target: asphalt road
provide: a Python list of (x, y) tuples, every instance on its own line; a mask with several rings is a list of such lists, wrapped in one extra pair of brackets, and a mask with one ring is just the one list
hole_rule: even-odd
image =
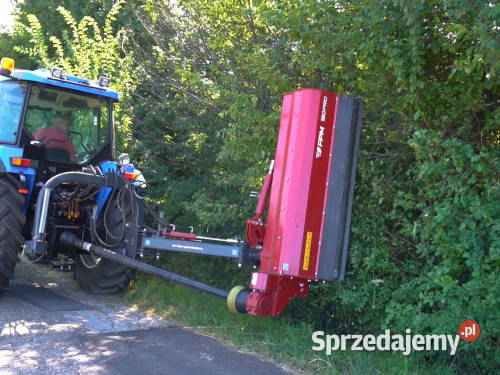
[(102, 297), (91, 296), (79, 290), (72, 279), (72, 274), (59, 272), (48, 266), (32, 265), (24, 260), (17, 268), (16, 277), (10, 290), (0, 296), (0, 375), (29, 375), (33, 374), (50, 375), (71, 375), (75, 374), (98, 375), (216, 374), (266, 375), (291, 373), (274, 364), (263, 360), (251, 354), (239, 352), (223, 345), (212, 338), (200, 335), (173, 322), (163, 320), (153, 315), (144, 313), (122, 303), (119, 297)]

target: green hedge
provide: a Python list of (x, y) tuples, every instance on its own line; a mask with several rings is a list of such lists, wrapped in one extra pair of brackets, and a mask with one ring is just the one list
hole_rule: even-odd
[[(306, 321), (328, 330), (376, 332), (388, 327), (395, 330), (410, 328), (415, 332), (454, 333), (465, 318), (479, 321), (483, 334), (477, 343), (461, 345), (457, 356), (429, 353), (423, 357), (452, 364), (457, 370), (488, 371), (497, 364), (500, 331), (499, 238), (500, 199), (499, 184), (499, 101), (500, 45), (497, 32), (500, 9), (498, 4), (457, 0), (318, 1), (312, 0), (255, 1), (252, 7), (230, 0), (183, 0), (187, 18), (155, 18), (163, 8), (157, 4), (151, 12), (152, 36), (166, 35), (170, 27), (180, 31), (182, 41), (158, 43), (166, 53), (154, 56), (152, 66), (146, 69), (159, 81), (159, 65), (187, 89), (202, 96), (208, 103), (188, 99), (177, 91), (165, 90), (172, 100), (156, 103), (150, 114), (139, 113), (144, 121), (137, 145), (138, 155), (150, 152), (145, 169), (162, 167), (165, 174), (149, 176), (169, 215), (212, 234), (242, 233), (244, 219), (251, 214), (252, 203), (247, 198), (249, 191), (258, 189), (273, 153), (282, 93), (301, 87), (322, 87), (361, 97), (366, 105), (353, 219), (352, 245), (348, 277), (344, 283), (316, 286), (307, 301), (293, 304), (286, 315), (292, 321)], [(188, 270), (222, 286), (238, 278), (233, 267), (222, 262), (172, 259), (175, 268)], [(157, 129), (158, 122), (171, 131), (171, 144), (163, 146), (146, 134), (145, 129)], [(201, 132), (203, 143), (190, 146), (189, 134)], [(165, 169), (161, 156), (178, 161)], [(169, 177), (167, 194), (162, 193), (165, 175)], [(141, 89), (147, 96), (150, 80)], [(160, 118), (168, 113), (171, 117), (164, 123)]]
[[(445, 0), (282, 0), (278, 1), (180, 0), (175, 3), (184, 9), (170, 9), (165, 1), (135, 0), (118, 3), (125, 8), (116, 22), (127, 30), (117, 31), (110, 56), (96, 46), (99, 56), (119, 58), (127, 78), (117, 83), (129, 93), (122, 108), (132, 117), (133, 126), (122, 120), (120, 135), (149, 181), (151, 198), (167, 212), (167, 218), (181, 225), (194, 225), (197, 231), (214, 235), (242, 234), (255, 202), (247, 198), (251, 191), (258, 190), (273, 155), (282, 94), (302, 87), (321, 87), (363, 98), (365, 113), (354, 206), (352, 244), (348, 277), (344, 283), (316, 286), (307, 301), (293, 304), (286, 314), (290, 321), (306, 321), (328, 330), (376, 332), (385, 328), (444, 333), (454, 333), (463, 319), (476, 319), (483, 329), (479, 342), (461, 345), (456, 357), (428, 353), (424, 358), (450, 364), (459, 371), (492, 373), (500, 355), (500, 287), (497, 275), (500, 270), (500, 198), (499, 185), (500, 105), (500, 5), (493, 1)], [(225, 262), (173, 257), (168, 260), (176, 269), (200, 275), (221, 286), (247, 278)], [(40, 49), (45, 33), (32, 25), (15, 39), (32, 57), (61, 59), (55, 46)], [(87, 64), (75, 55), (81, 48), (62, 18), (58, 29), (68, 61)], [(54, 10), (60, 3), (74, 9), (74, 0), (51, 0)], [(32, 1), (25, 1), (22, 10), (39, 12)], [(99, 1), (103, 9), (109, 8), (109, 1)], [(49, 17), (53, 28), (59, 18)], [(102, 13), (90, 15), (101, 21)], [(112, 68), (117, 80), (122, 76)]]

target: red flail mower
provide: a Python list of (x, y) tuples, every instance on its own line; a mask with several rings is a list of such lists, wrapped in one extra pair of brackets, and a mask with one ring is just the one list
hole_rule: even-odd
[[(284, 96), (275, 158), (272, 162), (260, 193), (255, 214), (246, 224), (247, 232), (245, 241), (212, 238), (176, 231), (173, 225), (161, 227), (154, 231), (138, 228), (139, 237), (137, 249), (126, 255), (80, 239), (70, 233), (63, 233), (60, 238), (62, 242), (99, 257), (106, 258), (129, 267), (224, 298), (232, 311), (259, 316), (276, 316), (281, 314), (292, 299), (299, 297), (306, 298), (311, 284), (321, 281), (339, 281), (345, 277), (350, 237), (351, 211), (361, 128), (361, 105), (358, 99), (318, 89), (302, 89)], [(228, 291), (216, 288), (141, 261), (144, 255), (158, 256), (163, 252), (179, 252), (236, 259), (239, 265), (252, 265), (254, 269), (248, 287), (238, 286)], [(107, 186), (105, 177), (99, 186)]]

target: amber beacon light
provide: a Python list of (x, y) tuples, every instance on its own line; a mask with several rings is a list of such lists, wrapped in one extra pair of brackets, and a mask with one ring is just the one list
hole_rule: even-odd
[(0, 60), (0, 74), (6, 76), (10, 76), (13, 72), (15, 68), (15, 59), (5, 57)]

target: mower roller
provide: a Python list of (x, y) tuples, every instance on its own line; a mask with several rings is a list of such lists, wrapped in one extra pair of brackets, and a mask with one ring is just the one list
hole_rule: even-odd
[[(8, 286), (23, 237), (25, 255), (34, 262), (51, 261), (63, 255), (74, 259), (76, 280), (84, 289), (97, 293), (113, 293), (124, 289), (137, 270), (226, 299), (229, 310), (259, 316), (276, 316), (281, 314), (291, 300), (307, 296), (311, 284), (321, 281), (339, 281), (345, 278), (350, 236), (351, 211), (361, 128), (361, 105), (359, 100), (320, 89), (302, 89), (284, 96), (276, 153), (262, 186), (254, 216), (246, 221), (246, 239), (242, 241), (201, 236), (194, 233), (177, 231), (173, 225), (160, 225), (156, 231), (144, 226), (144, 197), (148, 189), (143, 176), (124, 153), (115, 162), (114, 147), (113, 102), (118, 101), (118, 94), (104, 86), (106, 79), (95, 82), (68, 75), (59, 69), (31, 71), (15, 70), (13, 60), (2, 59), (0, 74), (0, 115), (2, 119), (0, 135), (0, 200), (5, 205), (0, 211), (0, 288)], [(158, 255), (172, 252), (232, 258), (240, 265), (252, 265), (255, 270), (247, 287), (237, 286), (227, 292), (144, 262), (144, 255)], [(14, 228), (14, 236), (7, 236), (8, 224)]]

